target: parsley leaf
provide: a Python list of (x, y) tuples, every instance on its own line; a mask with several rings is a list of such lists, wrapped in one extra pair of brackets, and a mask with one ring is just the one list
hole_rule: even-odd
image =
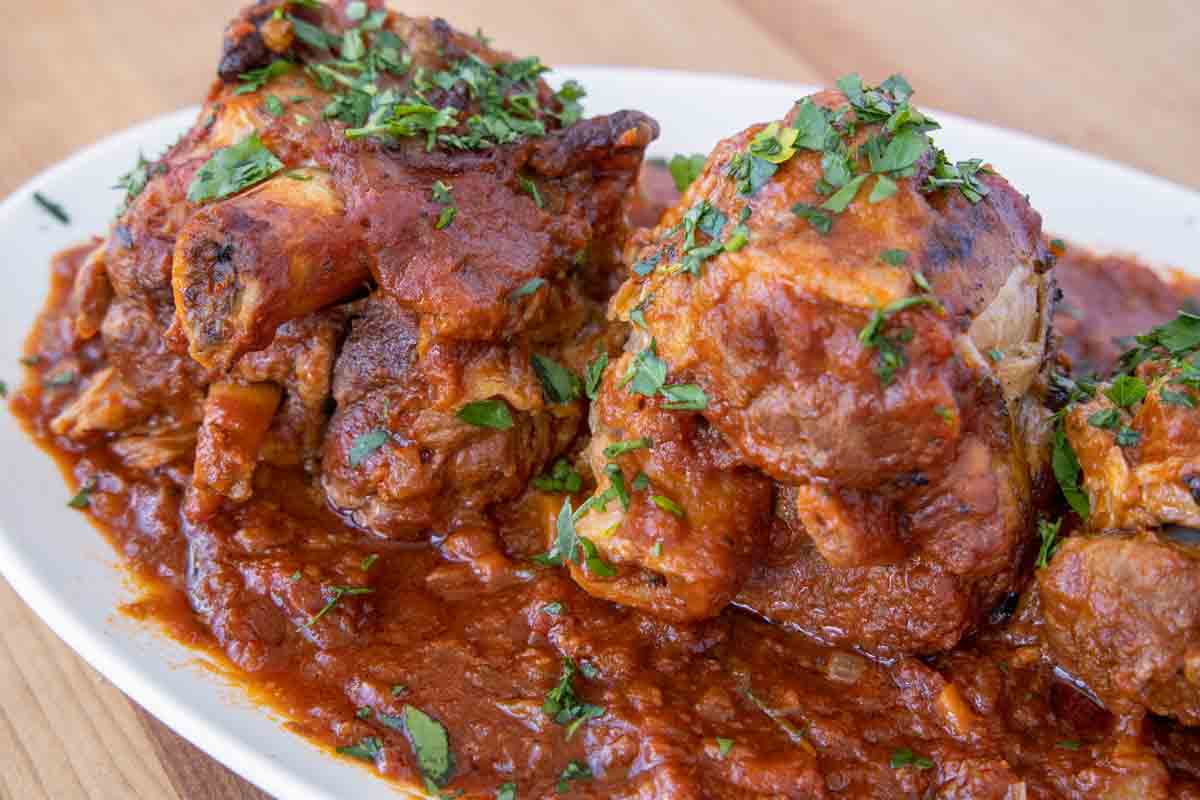
[(455, 759), (450, 749), (448, 736), (445, 727), (438, 721), (413, 706), (405, 706), (403, 713), (403, 723), (404, 731), (416, 755), (420, 772), (425, 779), (438, 787), (444, 786), (450, 779), (455, 767)]
[(356, 744), (350, 746), (337, 748), (336, 752), (340, 754), (366, 761), (373, 762), (383, 753), (383, 743), (378, 737), (366, 737)]
[(677, 503), (673, 500), (663, 495), (651, 495), (650, 499), (657, 507), (679, 518), (685, 517), (685, 510)]
[(816, 206), (801, 202), (799, 202), (792, 206), (792, 212), (809, 223), (817, 232), (823, 235), (828, 234), (832, 227), (832, 216)]
[(514, 421), (505, 400), (498, 398), (469, 402), (457, 411), (457, 415), (459, 419), (472, 425), (500, 430), (508, 430), (514, 426)]
[(518, 797), (516, 784), (512, 782), (506, 782), (496, 789), (495, 800), (517, 800)]
[(676, 384), (662, 387), (661, 392), (664, 397), (668, 398), (669, 402), (663, 404), (663, 407), (669, 410), (683, 410), (694, 411), (703, 410), (708, 407), (708, 398), (700, 386), (693, 384)]
[(1138, 377), (1129, 375), (1119, 375), (1112, 382), (1111, 387), (1104, 392), (1107, 397), (1120, 408), (1129, 408), (1142, 400), (1147, 395), (1147, 388), (1144, 382)]
[(609, 361), (609, 357), (607, 352), (603, 352), (595, 359), (587, 365), (585, 376), (585, 393), (589, 399), (595, 399), (598, 393), (603, 377), (604, 372), (608, 365)]
[(90, 498), (95, 489), (95, 485), (93, 481), (89, 480), (79, 487), (79, 489), (75, 495), (71, 497), (67, 504), (70, 507), (79, 510), (89, 507), (90, 503)]
[(1060, 420), (1055, 430), (1052, 454), (1052, 470), (1067, 502), (1085, 520), (1090, 512), (1090, 503), (1087, 494), (1081, 489), (1080, 482), (1082, 470), (1072, 446), (1066, 434), (1064, 423)]
[(580, 378), (551, 358), (536, 353), (531, 356), (532, 366), (542, 385), (543, 392), (548, 402), (559, 404), (568, 403), (580, 397), (582, 388)]
[(556, 785), (556, 789), (559, 794), (565, 794), (569, 788), (569, 781), (590, 780), (593, 776), (590, 767), (583, 762), (576, 760), (572, 760), (562, 772)]
[(1034, 566), (1039, 569), (1046, 567), (1057, 549), (1059, 542), (1059, 537), (1062, 520), (1061, 517), (1052, 523), (1046, 520), (1038, 520), (1038, 531), (1041, 542), (1038, 555)]
[(1160, 397), (1163, 404), (1191, 409), (1197, 408), (1197, 403), (1187, 391), (1176, 392), (1163, 387), (1160, 390)]
[(716, 737), (719, 752), (721, 757), (724, 758), (731, 750), (734, 743), (733, 739), (720, 737)]
[(908, 253), (900, 249), (888, 249), (880, 252), (880, 259), (886, 263), (893, 266), (900, 266), (906, 263), (908, 259)]
[(547, 283), (545, 279), (541, 277), (536, 277), (531, 279), (517, 289), (512, 292), (510, 296), (513, 300), (533, 294), (539, 289)]
[(890, 766), (895, 769), (912, 766), (919, 770), (925, 770), (933, 768), (935, 766), (933, 761), (927, 757), (916, 755), (910, 748), (899, 748), (892, 755), (890, 761)]
[(576, 471), (568, 460), (564, 458), (559, 458), (548, 473), (538, 477), (533, 480), (534, 487), (541, 491), (551, 493), (576, 493), (582, 488), (582, 476)]
[(637, 439), (614, 442), (605, 447), (603, 453), (606, 458), (611, 459), (615, 459), (629, 452), (641, 449), (649, 449), (652, 445), (651, 440), (645, 436)]
[(1087, 420), (1090, 426), (1101, 429), (1110, 430), (1117, 428), (1121, 419), (1120, 412), (1114, 408), (1110, 408), (1095, 412), (1088, 416)]
[(1141, 440), (1141, 434), (1137, 431), (1127, 426), (1122, 426), (1118, 431), (1115, 438), (1117, 445), (1123, 448), (1136, 446)]
[(348, 464), (352, 467), (357, 467), (368, 457), (383, 446), (390, 439), (390, 433), (383, 429), (376, 429), (360, 435), (354, 440), (348, 455)]
[(253, 132), (237, 144), (217, 150), (196, 173), (188, 189), (187, 198), (190, 202), (197, 203), (227, 197), (264, 181), (282, 169), (284, 165), (261, 141), (257, 132)]
[(622, 387), (628, 384), (630, 392), (649, 397), (656, 396), (664, 386), (668, 370), (666, 363), (657, 356), (656, 342), (652, 339), (649, 345), (637, 354), (621, 382)]
[(668, 163), (668, 168), (678, 192), (684, 192), (696, 178), (702, 174), (706, 161), (706, 155), (697, 153), (691, 155), (675, 154)]
[(238, 76), (242, 84), (235, 90), (234, 94), (239, 95), (257, 92), (273, 79), (290, 71), (295, 65), (290, 61), (283, 59), (274, 59), (269, 65), (242, 73)]
[(40, 192), (33, 192), (33, 198), (36, 204), (43, 210), (63, 225), (69, 225), (71, 220), (69, 215), (65, 210), (62, 205), (50, 199), (45, 195)]
[(568, 657), (563, 659), (562, 671), (558, 684), (545, 695), (542, 709), (544, 713), (551, 717), (557, 725), (567, 725), (566, 739), (570, 739), (581, 724), (591, 719), (600, 718), (604, 713), (604, 708), (591, 704), (585, 703), (577, 693), (573, 681), (579, 672), (573, 659)]

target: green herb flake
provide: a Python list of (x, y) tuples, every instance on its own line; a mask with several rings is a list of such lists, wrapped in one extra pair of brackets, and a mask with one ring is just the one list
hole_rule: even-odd
[(643, 472), (639, 472), (634, 478), (631, 484), (631, 488), (636, 491), (644, 491), (649, 487), (650, 483), (648, 476)]
[(609, 357), (607, 352), (603, 352), (595, 359), (587, 365), (584, 378), (585, 392), (587, 397), (594, 400), (597, 396), (603, 377), (604, 372), (608, 365), (609, 361)]
[(40, 208), (59, 222), (64, 225), (69, 225), (71, 221), (70, 217), (62, 205), (50, 199), (45, 195), (40, 192), (34, 192), (33, 197), (34, 201)]
[(799, 217), (807, 221), (814, 230), (823, 235), (828, 234), (832, 227), (832, 216), (816, 206), (800, 202), (792, 206), (792, 212)]
[(373, 553), (364, 558), (360, 564), (360, 569), (365, 572), (370, 570), (373, 565), (377, 562), (380, 556)]
[(459, 419), (472, 425), (500, 430), (509, 430), (515, 425), (508, 406), (503, 399), (495, 398), (483, 400), (474, 401), (463, 406), (457, 413)]
[(651, 440), (645, 436), (637, 439), (614, 442), (605, 447), (603, 453), (606, 458), (611, 459), (615, 459), (629, 452), (642, 449), (649, 449), (652, 445)]
[(533, 486), (540, 491), (551, 493), (563, 493), (572, 494), (579, 491), (582, 487), (583, 479), (566, 458), (559, 458), (548, 473), (533, 479)]
[(1039, 552), (1034, 566), (1039, 569), (1046, 567), (1058, 548), (1062, 519), (1060, 518), (1051, 523), (1046, 520), (1038, 520), (1038, 531), (1040, 539)]
[(353, 2), (348, 3), (345, 10), (346, 16), (350, 21), (361, 21), (366, 17), (368, 9), (367, 4), (361, 0), (353, 0)]
[(357, 709), (356, 714), (356, 718), (363, 720), (369, 719), (371, 715), (371, 707), (364, 706)]
[(672, 157), (667, 165), (677, 191), (683, 192), (702, 174), (706, 160), (706, 155), (697, 153), (689, 155), (677, 154)]
[(374, 762), (383, 753), (383, 745), (381, 740), (376, 737), (368, 737), (363, 739), (355, 745), (344, 747), (339, 747), (335, 750), (339, 754), (370, 762)]
[(1141, 440), (1141, 434), (1137, 431), (1127, 426), (1122, 426), (1117, 432), (1115, 439), (1118, 446), (1124, 448), (1137, 446)]
[(450, 748), (448, 735), (445, 728), (440, 722), (413, 706), (405, 706), (403, 713), (403, 723), (404, 731), (415, 753), (421, 774), (426, 780), (438, 787), (444, 786), (450, 779), (455, 767), (455, 759)]
[(435, 229), (442, 230), (449, 226), (453, 222), (457, 215), (457, 206), (447, 206), (442, 208), (435, 223)]
[(196, 173), (188, 189), (187, 198), (190, 202), (197, 203), (224, 198), (262, 182), (283, 169), (283, 163), (268, 149), (264, 146), (257, 132), (253, 132), (237, 144), (217, 150)]
[(1060, 420), (1055, 429), (1051, 463), (1053, 472), (1063, 494), (1068, 503), (1082, 518), (1086, 519), (1090, 512), (1090, 503), (1087, 495), (1079, 485), (1082, 471), (1076, 455), (1065, 432), (1064, 423)]
[(999, 362), (1004, 359), (1004, 354), (1001, 350), (993, 348), (987, 352), (989, 357), (993, 362)]
[(82, 484), (76, 494), (68, 500), (67, 505), (74, 509), (81, 510), (90, 506), (90, 499), (95, 489), (95, 485), (93, 481), (89, 480)]
[(393, 698), (399, 697), (408, 692), (408, 687), (404, 684), (393, 684), (390, 689), (390, 693)]
[(372, 454), (381, 448), (390, 439), (390, 433), (383, 429), (376, 429), (357, 436), (353, 442), (348, 455), (348, 463), (350, 467), (357, 467)]
[(498, 787), (495, 793), (495, 800), (518, 800), (517, 787), (515, 783), (511, 782), (507, 782)]
[(734, 740), (732, 739), (720, 737), (716, 737), (719, 753), (722, 758), (726, 757), (731, 750), (734, 744)]
[(652, 339), (649, 345), (637, 354), (622, 380), (621, 386), (629, 385), (629, 392), (649, 397), (654, 397), (660, 392), (665, 384), (668, 368), (665, 362), (657, 354), (656, 342)]
[(281, 117), (285, 112), (283, 104), (275, 95), (267, 95), (263, 103), (263, 110), (270, 115), (276, 117)]
[(908, 255), (907, 251), (900, 249), (886, 249), (880, 253), (879, 259), (892, 266), (902, 266), (908, 261)]
[(289, 581), (293, 583), (298, 583), (302, 578), (302, 574), (300, 570), (295, 570), (289, 577)]
[(1119, 375), (1112, 382), (1111, 386), (1104, 393), (1114, 404), (1121, 408), (1128, 408), (1143, 400), (1147, 393), (1147, 388), (1145, 384), (1140, 378), (1130, 375)]
[(669, 400), (662, 405), (667, 410), (697, 411), (706, 409), (708, 405), (708, 399), (704, 391), (697, 384), (676, 384), (663, 386), (661, 390), (661, 395)]
[(48, 377), (43, 380), (43, 385), (50, 387), (61, 387), (73, 384), (78, 378), (77, 372), (70, 370), (65, 370)]
[(679, 518), (685, 517), (685, 510), (677, 503), (673, 500), (663, 495), (651, 495), (650, 500), (659, 508)]
[(547, 283), (545, 279), (541, 277), (536, 277), (531, 279), (517, 289), (512, 292), (510, 296), (513, 299), (517, 299), (534, 294), (536, 292)]
[(562, 671), (558, 682), (545, 696), (542, 709), (556, 724), (568, 726), (564, 737), (569, 740), (581, 725), (590, 720), (599, 718), (605, 713), (602, 707), (587, 703), (580, 697), (574, 685), (574, 680), (578, 673), (574, 660), (568, 657), (563, 659)]
[(233, 94), (240, 95), (257, 92), (273, 79), (287, 73), (296, 66), (291, 62), (283, 59), (276, 59), (266, 66), (248, 71), (239, 75), (240, 85)]
[(373, 593), (374, 589), (369, 587), (351, 586), (333, 586), (331, 597), (321, 609), (300, 627), (305, 628), (311, 628), (314, 624), (325, 616), (340, 603), (345, 596), (359, 596)]
[(543, 613), (554, 616), (557, 616), (562, 614), (564, 606), (561, 602), (552, 602), (544, 605), (541, 609)]
[(919, 770), (925, 770), (933, 768), (935, 766), (933, 761), (927, 757), (917, 755), (910, 748), (898, 748), (892, 755), (890, 761), (890, 766), (895, 769), (911, 766)]
[(1195, 409), (1197, 404), (1193, 397), (1186, 391), (1178, 392), (1162, 387), (1159, 392), (1161, 401), (1165, 405), (1173, 406), (1191, 409)]
[(1067, 740), (1062, 740), (1056, 743), (1056, 748), (1073, 751), (1081, 750), (1082, 744), (1079, 740), (1073, 739), (1065, 739)]
[(1121, 419), (1120, 412), (1114, 408), (1110, 408), (1098, 411), (1089, 415), (1087, 419), (1088, 424), (1096, 428), (1107, 430), (1114, 430), (1119, 426)]
[(565, 794), (569, 789), (569, 783), (573, 781), (588, 780), (592, 779), (593, 775), (589, 766), (583, 762), (576, 760), (572, 760), (560, 774), (556, 789), (559, 794)]
[(538, 209), (545, 209), (546, 205), (537, 185), (532, 179), (525, 177), (519, 177), (519, 183), (522, 191), (530, 196)]
[(572, 402), (581, 396), (583, 389), (582, 383), (576, 375), (551, 358), (536, 353), (531, 356), (531, 363), (534, 371), (541, 383), (546, 400), (551, 403), (562, 404)]

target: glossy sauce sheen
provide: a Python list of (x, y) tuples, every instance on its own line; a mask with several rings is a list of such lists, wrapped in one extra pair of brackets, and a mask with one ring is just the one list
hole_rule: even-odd
[[(556, 512), (561, 498), (532, 492), (500, 512), (504, 553), (467, 531), (428, 546), (366, 538), (326, 509), (321, 491), (303, 471), (259, 466), (252, 501), (202, 527), (183, 524), (180, 509), (187, 470), (134, 471), (122, 465), (102, 437), (85, 446), (49, 434), (48, 424), (73, 392), (44, 384), (67, 364), (84, 375), (99, 362), (99, 351), (67, 352), (65, 297), (90, 245), (66, 251), (53, 264), (50, 298), (25, 351), (39, 359), (11, 407), (31, 433), (79, 483), (93, 486), (87, 511), (141, 581), (146, 595), (124, 611), (159, 623), (177, 639), (253, 671), (228, 666), (253, 696), (286, 714), (294, 731), (329, 747), (345, 747), (375, 736), (383, 745), (375, 764), (386, 775), (410, 785), (422, 782), (410, 744), (384, 721), (415, 705), (446, 725), (456, 767), (446, 790), (490, 798), (501, 784), (515, 782), (520, 798), (568, 795), (583, 797), (1138, 797), (1153, 789), (1193, 798), (1200, 789), (1196, 735), (1155, 720), (1130, 731), (1050, 669), (1037, 647), (1037, 609), (1022, 608), (1009, 626), (990, 630), (971, 646), (942, 657), (879, 664), (728, 610), (716, 620), (693, 626), (672, 625), (587, 595), (560, 569), (533, 566), (527, 557), (544, 550), (545, 517)], [(543, 711), (543, 699), (559, 680), (565, 656), (582, 666), (573, 684), (581, 700), (604, 709), (572, 734)], [(572, 761), (587, 765), (593, 777), (559, 781)], [(331, 600), (331, 587), (354, 588), (315, 621), (309, 620)]]

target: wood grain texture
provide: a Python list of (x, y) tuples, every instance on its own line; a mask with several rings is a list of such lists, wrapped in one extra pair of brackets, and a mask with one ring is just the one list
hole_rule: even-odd
[[(1019, 129), (1129, 163), (1179, 182), (1200, 187), (1200, 162), (1189, 157), (1200, 123), (1200, 23), (1193, 0), (1063, 0), (1057, 3), (924, 0), (919, 3), (751, 0), (607, 0), (603, 3), (475, 0), (417, 0), (399, 5), (410, 14), (440, 14), (464, 29), (480, 27), (516, 54), (538, 53), (549, 63), (621, 64), (735, 73), (807, 83), (830, 83), (840, 74), (857, 70), (872, 81), (902, 70), (918, 89), (919, 102)], [(6, 115), (5, 135), (0, 138), (0, 196), (76, 149), (108, 133), (199, 100), (213, 76), (223, 26), (241, 0), (113, 0), (99, 5), (89, 0), (43, 0), (33, 12), (9, 15), (0, 61), (0, 96)], [(264, 796), (139, 710), (66, 648), (0, 580), (0, 761), (0, 799), (149, 798), (196, 800), (259, 800)]]

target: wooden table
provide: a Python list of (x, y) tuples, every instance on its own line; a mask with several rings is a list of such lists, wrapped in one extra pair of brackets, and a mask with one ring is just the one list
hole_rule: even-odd
[[(623, 64), (728, 72), (809, 83), (830, 83), (840, 74), (856, 70), (874, 81), (901, 70), (918, 89), (919, 102), (1019, 129), (1113, 158), (1188, 185), (1200, 187), (1200, 161), (1192, 156), (1200, 126), (1200, 21), (1190, 0), (1064, 0), (1058, 3), (924, 0), (902, 4), (871, 0), (849, 3), (832, 0), (731, 0), (564, 2), (548, 0), (417, 0), (404, 4), (410, 14), (442, 14), (464, 29), (482, 28), (503, 46), (519, 54), (539, 54), (549, 63)], [(142, 120), (199, 100), (214, 72), (222, 25), (239, 0), (121, 0), (99, 4), (82, 0), (46, 0), (6, 19), (5, 47), (0, 50), (0, 92), (6, 123), (0, 141), (0, 196), (89, 141)], [(260, 798), (264, 796), (186, 743), (125, 698), (62, 644), (0, 580), (0, 798), (6, 800), (93, 798)]]

